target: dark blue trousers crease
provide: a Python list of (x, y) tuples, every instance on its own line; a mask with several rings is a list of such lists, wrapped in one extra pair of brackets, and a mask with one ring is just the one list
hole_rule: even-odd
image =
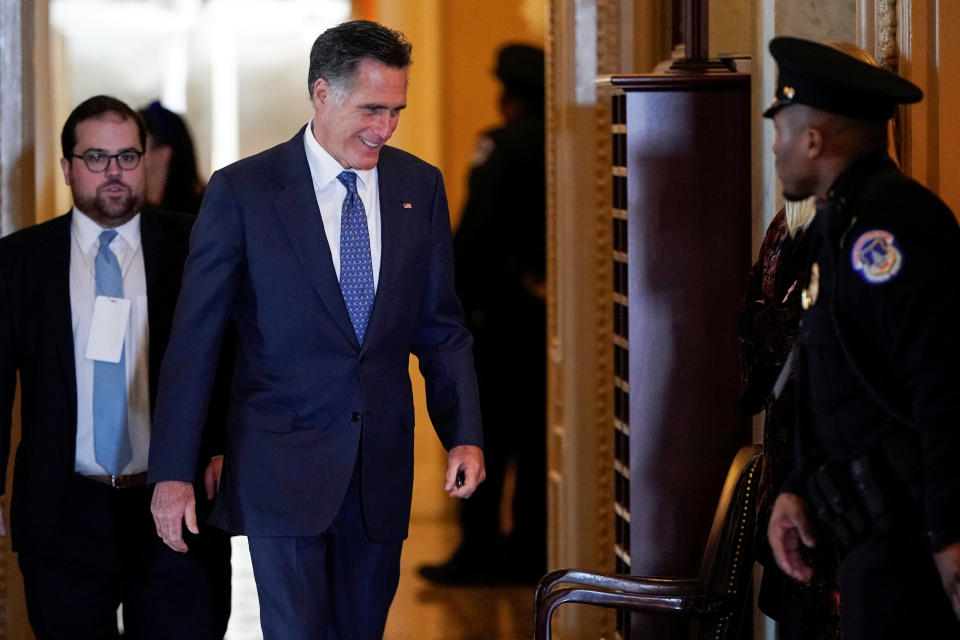
[(402, 540), (380, 543), (372, 541), (367, 534), (362, 511), (358, 461), (343, 502), (331, 526), (320, 535), (308, 537), (249, 537), (249, 546), (259, 596), (261, 624), (265, 640), (378, 640), (382, 638), (388, 611), (398, 585)]

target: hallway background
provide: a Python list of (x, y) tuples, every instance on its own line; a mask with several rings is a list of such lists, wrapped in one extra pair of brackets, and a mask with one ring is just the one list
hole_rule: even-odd
[[(393, 141), (442, 168), (455, 218), (464, 199), (466, 173), (477, 132), (494, 123), (496, 83), (488, 66), (497, 45), (508, 39), (543, 44), (548, 52), (549, 261), (548, 328), (551, 566), (612, 569), (612, 370), (608, 348), (612, 314), (604, 289), (609, 283), (609, 170), (603, 163), (609, 153), (608, 124), (594, 84), (598, 74), (646, 72), (670, 54), (673, 41), (668, 16), (680, 0), (355, 0), (160, 0), (139, 2), (91, 0), (3, 0), (0, 11), (0, 234), (46, 219), (67, 210), (57, 166), (59, 128), (70, 107), (91, 92), (110, 91), (138, 106), (158, 96), (184, 107), (201, 151), (204, 172), (288, 137), (310, 116), (305, 87), (306, 49), (324, 24), (349, 16), (375, 18), (406, 32), (415, 45), (409, 107)], [(901, 73), (923, 88), (927, 97), (905, 123), (905, 167), (960, 213), (960, 65), (960, 3), (949, 0), (709, 0), (713, 46), (745, 48), (753, 56), (752, 209), (750, 214), (755, 252), (764, 228), (778, 207), (771, 152), (772, 130), (758, 115), (773, 93), (773, 66), (765, 47), (772, 35), (851, 39), (877, 54), (893, 49)], [(421, 403), (418, 407), (418, 461), (413, 527), (451, 517), (451, 501), (434, 499), (443, 455), (428, 425)], [(16, 564), (5, 539), (0, 542), (0, 638), (28, 639)], [(573, 608), (559, 618), (558, 629), (564, 639), (610, 637), (611, 615)], [(150, 20), (134, 25), (135, 43), (117, 39), (116, 25), (104, 34), (96, 24), (121, 19), (129, 6), (151, 12)], [(143, 43), (149, 55), (128, 72), (110, 70)], [(448, 541), (428, 524), (421, 530), (442, 558)], [(228, 5), (261, 17), (253, 26), (236, 11), (219, 14)], [(465, 594), (457, 617), (465, 617), (473, 598)], [(84, 51), (78, 63), (70, 62), (71, 51)]]

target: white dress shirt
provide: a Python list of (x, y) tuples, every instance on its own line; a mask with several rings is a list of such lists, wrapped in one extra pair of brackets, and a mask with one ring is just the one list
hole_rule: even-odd
[[(324, 229), (328, 242), (338, 281), (340, 276), (340, 238), (342, 206), (348, 191), (336, 177), (345, 169), (317, 142), (312, 132), (312, 119), (304, 133), (305, 149)], [(353, 170), (358, 177), (357, 190), (365, 210), (369, 235), (374, 285), (374, 292), (378, 286), (381, 257), (381, 243), (379, 197), (377, 167), (369, 170)]]
[[(121, 268), (124, 297), (131, 301), (130, 316), (124, 341), (127, 390), (127, 409), (132, 458), (120, 475), (140, 473), (147, 470), (150, 429), (149, 370), (149, 335), (145, 271), (140, 234), (140, 213), (115, 230), (119, 233), (110, 244)], [(72, 214), (70, 268), (70, 295), (77, 388), (77, 426), (75, 471), (85, 475), (106, 475), (107, 471), (95, 459), (93, 427), (93, 361), (85, 357), (96, 295), (95, 259), (99, 249), (99, 236), (103, 229), (74, 206)]]

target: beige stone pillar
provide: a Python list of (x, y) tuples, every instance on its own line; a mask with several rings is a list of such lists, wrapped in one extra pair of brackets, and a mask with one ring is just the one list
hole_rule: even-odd
[[(35, 219), (35, 136), (34, 100), (35, 92), (33, 69), (35, 48), (38, 44), (35, 35), (35, 15), (45, 15), (45, 2), (38, 8), (29, 0), (4, 0), (0, 5), (0, 236), (33, 223)], [(22, 591), (22, 584), (15, 556), (10, 549), (9, 536), (0, 539), (0, 639), (28, 640), (33, 637), (26, 620)], [(12, 453), (8, 463), (7, 488), (2, 501), (5, 522), (9, 525), (9, 502), (12, 461)], [(19, 408), (15, 406), (11, 453), (19, 440)]]
[[(550, 0), (547, 45), (547, 211), (548, 345), (548, 563), (550, 568), (575, 567), (598, 571), (613, 571), (613, 395), (611, 271), (611, 237), (609, 131), (608, 112), (599, 101), (594, 81), (597, 75), (630, 72), (638, 60), (649, 64), (657, 53), (648, 43), (658, 41), (660, 26), (656, 9), (648, 2), (636, 3), (618, 0)], [(613, 619), (611, 612), (582, 607), (560, 609), (555, 620), (555, 637), (566, 639), (612, 637)]]

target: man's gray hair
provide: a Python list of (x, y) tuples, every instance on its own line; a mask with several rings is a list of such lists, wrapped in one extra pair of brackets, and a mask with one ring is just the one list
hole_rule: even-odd
[(308, 77), (308, 91), (312, 97), (314, 86), (318, 78), (324, 78), (331, 88), (337, 103), (341, 104), (354, 85), (357, 70), (363, 59), (370, 59), (392, 68), (403, 69), (410, 65), (412, 46), (402, 33), (370, 21), (357, 20), (344, 23), (323, 32), (315, 41), (311, 50)]

